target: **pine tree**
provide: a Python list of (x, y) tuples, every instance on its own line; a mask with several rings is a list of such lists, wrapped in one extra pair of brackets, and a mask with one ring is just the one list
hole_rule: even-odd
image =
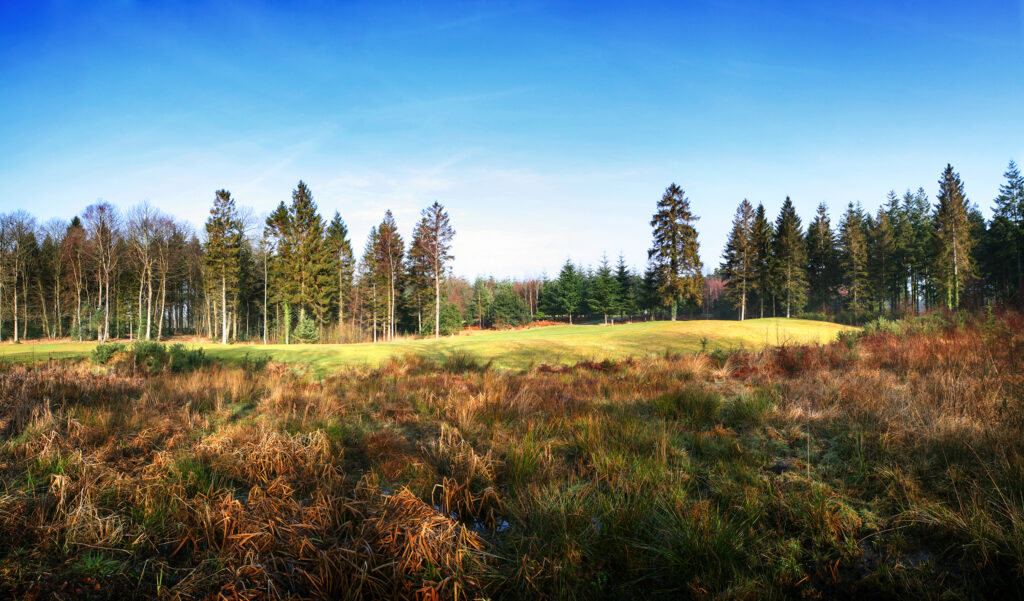
[(360, 312), (361, 316), (365, 321), (368, 313), (372, 340), (376, 342), (378, 338), (378, 324), (383, 313), (383, 292), (384, 287), (381, 281), (381, 270), (379, 264), (380, 250), (379, 231), (378, 227), (372, 227), (369, 233), (362, 257), (359, 266), (359, 283), (361, 302)]
[(555, 293), (555, 302), (559, 313), (567, 315), (570, 324), (572, 324), (572, 316), (581, 308), (583, 299), (583, 281), (580, 271), (568, 258), (561, 270), (554, 289)]
[(671, 319), (675, 322), (679, 302), (690, 302), (699, 306), (703, 291), (702, 265), (699, 256), (699, 245), (694, 224), (698, 218), (691, 212), (690, 204), (683, 190), (673, 182), (666, 190), (651, 221), (653, 232), (653, 244), (648, 253), (649, 260), (656, 273), (658, 285), (657, 293), (660, 301), (671, 307)]
[(767, 218), (763, 204), (759, 204), (755, 211), (754, 224), (752, 234), (752, 244), (754, 252), (754, 259), (752, 265), (752, 280), (759, 303), (759, 317), (764, 318), (766, 301), (771, 291), (772, 280), (771, 276), (772, 262), (772, 241), (775, 235), (773, 226)]
[(936, 249), (936, 270), (945, 294), (947, 308), (951, 309), (960, 307), (961, 290), (966, 279), (972, 272), (971, 254), (974, 244), (968, 220), (968, 200), (964, 193), (964, 185), (958, 175), (948, 163), (939, 181), (940, 186), (934, 213)]
[(867, 239), (868, 255), (868, 272), (869, 288), (873, 292), (879, 313), (884, 311), (887, 305), (889, 309), (894, 309), (896, 305), (893, 273), (895, 269), (895, 234), (889, 216), (884, 207), (880, 207), (875, 218), (868, 221)]
[(1012, 264), (1015, 268), (1017, 293), (1024, 291), (1024, 225), (1024, 177), (1015, 162), (1011, 160), (1004, 175), (1006, 180), (1000, 187), (993, 209), (993, 222), (1004, 220), (998, 227), (1005, 234), (996, 238), (1005, 245), (1004, 253), (1010, 255)]
[(405, 271), (404, 264), (404, 244), (391, 211), (387, 210), (384, 218), (378, 228), (377, 264), (381, 278), (385, 285), (384, 293), (387, 311), (387, 322), (386, 339), (393, 340), (397, 332), (396, 326), (397, 322), (397, 294), (400, 287), (400, 279)]
[(919, 311), (925, 298), (925, 289), (931, 277), (934, 246), (932, 242), (934, 225), (931, 216), (931, 205), (923, 188), (919, 188), (914, 194), (908, 190), (903, 198), (903, 212), (909, 233), (905, 242), (910, 274), (909, 281), (911, 304), (914, 312)]
[(855, 207), (853, 203), (849, 203), (848, 208), (840, 224), (839, 249), (842, 280), (846, 292), (847, 306), (850, 310), (859, 315), (866, 298), (868, 290), (867, 251), (867, 245), (864, 224), (864, 217), (859, 205)]
[(803, 234), (801, 230), (801, 221), (790, 198), (787, 195), (776, 223), (775, 234), (772, 245), (772, 251), (774, 262), (773, 276), (779, 296), (786, 302), (786, 318), (791, 317), (794, 312), (799, 312), (805, 306), (807, 295), (807, 282), (805, 268), (807, 262)]
[(237, 281), (239, 257), (242, 239), (242, 223), (233, 199), (227, 190), (221, 189), (216, 192), (214, 202), (205, 226), (207, 237), (205, 249), (206, 255), (206, 263), (213, 277), (220, 283), (222, 324), (221, 331), (221, 343), (226, 345), (228, 338), (228, 323), (227, 310), (228, 288), (234, 286)]
[(727, 298), (739, 309), (739, 319), (743, 321), (746, 315), (747, 299), (751, 289), (755, 272), (754, 267), (755, 252), (754, 245), (754, 210), (748, 200), (744, 199), (738, 207), (733, 222), (733, 226), (728, 239), (723, 257), (722, 274), (725, 280)]
[(352, 311), (351, 301), (354, 272), (354, 261), (352, 245), (348, 237), (348, 230), (339, 213), (335, 212), (334, 216), (327, 228), (325, 243), (329, 257), (329, 262), (336, 279), (338, 312), (338, 320), (339, 336), (344, 325), (346, 306)]
[(618, 315), (630, 316), (634, 315), (637, 309), (637, 288), (634, 275), (630, 271), (622, 254), (620, 254), (616, 266), (615, 276), (617, 288), (619, 292), (619, 303), (617, 309)]
[(304, 182), (300, 181), (292, 195), (292, 202), (289, 211), (292, 234), (290, 241), (295, 245), (290, 254), (293, 260), (287, 271), (293, 282), (291, 301), (299, 305), (300, 315), (300, 325), (305, 318), (307, 309), (312, 311), (319, 319), (321, 326), (323, 322), (323, 316), (334, 288), (335, 276), (331, 268), (332, 260), (330, 249), (325, 243), (325, 227), (323, 219), (319, 214), (311, 192)]
[(448, 214), (444, 207), (435, 201), (431, 206), (423, 210), (421, 220), (417, 226), (414, 235), (414, 241), (410, 249), (410, 259), (423, 261), (427, 268), (427, 274), (434, 291), (434, 333), (436, 339), (440, 336), (441, 282), (445, 272), (446, 264), (454, 258), (450, 253), (452, 240), (456, 232), (451, 226)]
[(614, 312), (619, 303), (619, 289), (618, 282), (614, 276), (606, 255), (604, 254), (600, 265), (593, 275), (593, 282), (592, 289), (588, 304), (591, 311), (604, 316), (604, 324), (608, 324), (608, 316)]
[(831, 228), (827, 208), (824, 203), (820, 203), (814, 218), (808, 227), (806, 236), (807, 258), (807, 270), (809, 294), (809, 303), (817, 310), (825, 313), (836, 283), (836, 250), (835, 236)]
[(272, 258), (268, 276), (274, 281), (273, 290), (273, 297), (279, 308), (283, 304), (284, 314), (283, 319), (276, 322), (277, 337), (280, 339), (282, 332), (285, 344), (290, 344), (291, 316), (291, 306), (290, 299), (293, 293), (293, 281), (290, 277), (289, 273), (295, 260), (293, 256), (296, 246), (293, 239), (292, 219), (283, 200), (267, 218), (265, 223), (264, 236), (267, 242), (267, 253)]

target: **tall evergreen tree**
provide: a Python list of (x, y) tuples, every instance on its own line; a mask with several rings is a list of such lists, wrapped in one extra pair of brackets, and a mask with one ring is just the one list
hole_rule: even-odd
[(234, 286), (238, 276), (239, 253), (242, 240), (242, 223), (233, 198), (227, 190), (221, 189), (216, 192), (214, 202), (205, 226), (207, 237), (205, 249), (207, 266), (220, 284), (221, 292), (221, 312), (222, 316), (221, 343), (226, 345), (228, 338), (228, 330), (227, 303), (229, 286)]
[(604, 323), (608, 324), (608, 316), (614, 312), (619, 303), (619, 292), (618, 283), (613, 273), (605, 253), (598, 268), (593, 275), (592, 291), (588, 299), (589, 309), (595, 313), (603, 315)]
[(807, 263), (806, 252), (800, 219), (790, 198), (787, 195), (777, 219), (772, 247), (774, 263), (773, 276), (779, 296), (786, 303), (786, 318), (792, 317), (792, 313), (802, 310), (806, 302), (807, 294), (807, 281), (805, 267)]
[(968, 219), (969, 203), (964, 193), (964, 186), (958, 174), (948, 163), (939, 181), (939, 192), (934, 216), (936, 247), (936, 263), (937, 273), (944, 291), (947, 308), (952, 309), (960, 306), (961, 291), (965, 280), (972, 272), (971, 254), (974, 246), (974, 241)]
[(856, 314), (860, 314), (866, 299), (868, 290), (867, 251), (867, 243), (864, 224), (864, 217), (860, 206), (849, 203), (847, 210), (840, 224), (839, 250), (842, 281), (846, 294), (847, 307)]
[(754, 252), (754, 258), (752, 266), (752, 281), (759, 305), (759, 317), (764, 318), (766, 302), (771, 291), (772, 280), (771, 276), (772, 262), (772, 241), (775, 235), (773, 226), (767, 218), (763, 204), (759, 204), (755, 212), (752, 234), (752, 244)]
[(699, 306), (703, 291), (702, 263), (699, 257), (699, 245), (694, 225), (698, 218), (691, 211), (690, 204), (682, 188), (673, 183), (667, 189), (657, 205), (657, 210), (651, 220), (653, 231), (653, 244), (648, 253), (649, 260), (656, 273), (658, 285), (658, 296), (662, 303), (671, 306), (671, 319), (675, 322), (679, 302), (690, 302)]
[(383, 291), (384, 287), (381, 281), (381, 269), (379, 265), (380, 253), (379, 228), (373, 226), (369, 233), (362, 258), (359, 265), (359, 283), (361, 303), (361, 316), (365, 324), (370, 326), (372, 340), (376, 342), (378, 338), (378, 324), (382, 321), (381, 317), (385, 313), (383, 300), (384, 296)]
[(879, 208), (876, 217), (872, 220), (868, 220), (867, 238), (869, 287), (873, 294), (879, 312), (895, 308), (897, 292), (895, 285), (894, 271), (896, 271), (895, 258), (896, 253), (894, 229), (888, 213), (884, 206)]
[(354, 273), (354, 259), (352, 246), (348, 236), (348, 228), (337, 211), (327, 228), (325, 243), (329, 258), (329, 263), (336, 279), (336, 286), (339, 334), (344, 325), (346, 305), (352, 312), (351, 302)]
[(567, 259), (560, 272), (559, 276), (553, 289), (555, 302), (558, 312), (568, 316), (569, 323), (572, 324), (572, 316), (582, 307), (583, 297), (583, 279), (579, 269), (573, 264), (571, 260)]
[(637, 287), (634, 275), (630, 271), (625, 262), (624, 256), (620, 254), (617, 261), (615, 275), (616, 283), (619, 294), (619, 302), (617, 311), (620, 315), (631, 316), (637, 312)]
[(454, 258), (451, 254), (451, 245), (455, 232), (450, 223), (448, 214), (442, 205), (435, 201), (431, 206), (423, 210), (421, 219), (414, 233), (415, 242), (410, 249), (410, 258), (422, 260), (428, 268), (427, 273), (434, 292), (434, 333), (436, 339), (440, 336), (441, 283), (448, 262)]
[(807, 271), (809, 294), (809, 303), (816, 310), (825, 312), (834, 293), (834, 288), (836, 284), (836, 249), (835, 236), (831, 228), (830, 221), (825, 203), (820, 203), (814, 218), (808, 227), (806, 235), (807, 259)]
[(292, 222), (288, 209), (283, 200), (266, 219), (264, 232), (270, 264), (268, 277), (275, 283), (272, 287), (272, 297), (279, 308), (283, 307), (283, 319), (277, 319), (275, 327), (278, 339), (283, 335), (284, 344), (290, 344), (291, 316), (291, 301), (293, 282), (288, 275), (295, 261), (293, 257), (295, 246)]
[(1000, 187), (993, 209), (993, 223), (1000, 221), (996, 229), (1003, 234), (995, 237), (999, 243), (1005, 249), (1003, 255), (1009, 255), (1011, 263), (1015, 268), (1016, 289), (1019, 293), (1024, 290), (1024, 241), (1024, 177), (1015, 162), (1011, 160), (1004, 175), (1005, 181)]
[(722, 275), (725, 279), (726, 295), (739, 310), (739, 320), (744, 321), (746, 314), (747, 300), (755, 274), (754, 263), (756, 252), (754, 246), (754, 209), (747, 199), (744, 199), (738, 207), (733, 220), (733, 226), (727, 242), (723, 258)]
[(295, 244), (291, 254), (293, 260), (289, 270), (289, 275), (292, 279), (293, 296), (291, 300), (299, 306), (300, 314), (300, 323), (306, 316), (307, 308), (318, 316), (322, 325), (325, 310), (334, 288), (335, 276), (331, 268), (332, 264), (330, 248), (325, 243), (325, 227), (323, 218), (319, 214), (311, 192), (304, 182), (300, 181), (292, 195), (292, 203), (289, 210), (292, 233), (291, 241)]
[(386, 299), (387, 317), (386, 339), (391, 340), (396, 336), (397, 310), (397, 293), (400, 288), (400, 279), (404, 271), (404, 256), (405, 252), (404, 243), (398, 231), (397, 225), (391, 211), (387, 209), (384, 219), (378, 227), (377, 264), (381, 278), (385, 284), (384, 294)]
[(919, 311), (925, 298), (925, 288), (931, 278), (934, 246), (932, 242), (934, 225), (931, 216), (931, 205), (923, 188), (919, 188), (914, 194), (908, 190), (903, 198), (903, 212), (909, 233), (906, 242), (909, 246), (905, 250), (908, 261), (910, 275), (909, 282), (911, 305), (914, 312)]

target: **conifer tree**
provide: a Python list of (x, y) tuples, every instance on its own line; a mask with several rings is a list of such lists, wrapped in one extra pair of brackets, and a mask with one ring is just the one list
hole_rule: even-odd
[(968, 200), (964, 193), (964, 185), (958, 175), (948, 163), (939, 181), (940, 187), (934, 214), (936, 246), (937, 250), (936, 261), (937, 274), (944, 289), (947, 309), (959, 308), (962, 288), (965, 280), (972, 272), (971, 254), (974, 244), (968, 219)]
[(207, 237), (205, 249), (207, 266), (214, 278), (220, 283), (222, 323), (221, 332), (221, 343), (226, 345), (228, 338), (228, 327), (227, 308), (228, 288), (237, 282), (239, 255), (242, 239), (242, 223), (233, 198), (227, 190), (216, 190), (214, 202), (205, 226)]
[(291, 300), (299, 306), (300, 314), (299, 326), (306, 317), (307, 308), (312, 311), (319, 317), (322, 325), (324, 311), (334, 288), (335, 279), (331, 269), (331, 250), (325, 243), (324, 222), (318, 211), (311, 192), (304, 182), (300, 181), (292, 195), (292, 202), (289, 211), (292, 234), (289, 240), (295, 245), (291, 253), (292, 261), (287, 274), (292, 280), (293, 295)]
[(554, 289), (554, 301), (559, 313), (567, 315), (570, 324), (572, 324), (572, 317), (581, 307), (583, 299), (583, 281), (579, 270), (568, 258), (561, 270)]
[(801, 311), (806, 302), (807, 292), (807, 282), (805, 268), (807, 263), (806, 252), (800, 219), (790, 198), (787, 195), (777, 219), (772, 247), (774, 263), (773, 278), (776, 283), (779, 296), (786, 302), (786, 318), (792, 317), (793, 312)]
[(617, 287), (619, 294), (619, 303), (616, 311), (621, 315), (632, 316), (636, 311), (637, 303), (635, 279), (625, 262), (624, 256), (620, 254), (616, 265), (615, 278)]
[(360, 314), (364, 321), (369, 321), (372, 339), (375, 343), (378, 338), (378, 325), (381, 321), (383, 303), (382, 301), (384, 288), (380, 280), (381, 276), (381, 270), (379, 264), (380, 250), (379, 231), (378, 227), (372, 227), (369, 233), (362, 258), (359, 265), (359, 285), (362, 290), (361, 297), (362, 301)]
[(933, 263), (932, 255), (934, 250), (933, 237), (934, 224), (931, 215), (931, 205), (923, 188), (919, 187), (916, 192), (907, 191), (903, 198), (903, 212), (909, 234), (904, 242), (909, 245), (904, 249), (907, 256), (910, 275), (909, 284), (912, 309), (916, 313), (920, 308), (925, 296), (924, 292), (927, 284), (931, 278)]
[(598, 268), (593, 275), (592, 292), (588, 301), (589, 308), (595, 313), (603, 315), (604, 323), (608, 324), (608, 315), (614, 313), (619, 303), (619, 289), (618, 282), (614, 276), (605, 253)]
[(896, 304), (896, 291), (894, 286), (895, 258), (895, 236), (891, 220), (884, 207), (880, 207), (875, 218), (868, 221), (868, 228), (867, 233), (869, 289), (873, 291), (879, 313), (887, 307), (894, 308)]
[(404, 271), (404, 244), (391, 211), (387, 210), (383, 220), (377, 229), (377, 266), (381, 280), (385, 283), (384, 295), (387, 312), (387, 318), (386, 340), (393, 340), (396, 334), (396, 326), (397, 292), (400, 288), (399, 281)]
[(808, 267), (807, 271), (809, 294), (809, 302), (814, 309), (825, 312), (836, 283), (836, 250), (835, 236), (831, 228), (827, 208), (824, 203), (820, 203), (814, 218), (808, 227), (806, 237)]
[(868, 289), (867, 254), (867, 245), (864, 226), (864, 218), (860, 206), (849, 203), (848, 208), (840, 224), (839, 246), (842, 281), (846, 291), (847, 307), (856, 314), (860, 314), (863, 305), (866, 299)]
[(339, 333), (344, 324), (346, 305), (352, 312), (351, 301), (354, 272), (354, 261), (352, 245), (348, 237), (348, 228), (339, 213), (335, 212), (334, 216), (327, 228), (325, 243), (329, 257), (329, 262), (336, 279), (338, 312), (338, 321)]
[(414, 242), (410, 248), (410, 259), (421, 261), (426, 265), (429, 281), (434, 291), (434, 333), (436, 339), (440, 336), (441, 282), (445, 272), (446, 264), (454, 258), (450, 253), (455, 230), (451, 226), (448, 214), (444, 207), (435, 201), (431, 206), (423, 210), (421, 219), (414, 233)]
[(1024, 177), (1015, 162), (1011, 160), (1004, 175), (1005, 183), (1001, 184), (993, 209), (993, 222), (1000, 220), (1000, 225), (996, 228), (1004, 234), (997, 236), (1004, 255), (1009, 255), (1011, 265), (1015, 266), (1016, 286), (1018, 293), (1024, 290), (1024, 232)]
[(283, 200), (266, 219), (264, 234), (268, 247), (268, 252), (272, 258), (269, 274), (275, 283), (273, 287), (273, 296), (279, 307), (283, 305), (283, 319), (276, 322), (276, 327), (278, 339), (283, 332), (284, 344), (290, 344), (291, 316), (291, 305), (290, 301), (293, 284), (288, 275), (294, 261), (293, 255), (295, 247), (291, 217)]
[(759, 302), (759, 317), (763, 318), (765, 314), (765, 307), (768, 296), (771, 292), (772, 242), (775, 234), (773, 226), (767, 218), (763, 204), (759, 204), (755, 212), (752, 234), (752, 244), (754, 252), (754, 259), (752, 265), (752, 283)]
[(738, 207), (733, 220), (733, 227), (730, 233), (723, 256), (722, 275), (725, 280), (727, 298), (739, 309), (739, 320), (744, 321), (746, 314), (747, 300), (754, 274), (755, 251), (754, 246), (754, 209), (747, 199), (744, 199)]
[(667, 189), (657, 205), (657, 210), (651, 220), (653, 231), (653, 244), (648, 253), (649, 260), (656, 273), (658, 298), (662, 303), (671, 306), (671, 319), (675, 322), (679, 302), (690, 302), (699, 306), (703, 291), (702, 263), (699, 257), (699, 246), (694, 225), (698, 218), (691, 211), (690, 204), (682, 188), (673, 183)]

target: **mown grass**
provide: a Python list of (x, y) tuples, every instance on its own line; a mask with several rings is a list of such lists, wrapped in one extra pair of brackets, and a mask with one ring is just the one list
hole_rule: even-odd
[(372, 367), (351, 367), (314, 380), (293, 366), (272, 363), (261, 370), (224, 365), (142, 376), (113, 360), (112, 367), (6, 365), (0, 375), (0, 597), (137, 598), (508, 598), (512, 599), (783, 598), (1003, 598), (1020, 596), (1024, 579), (1024, 320), (1011, 315), (986, 323), (892, 330), (830, 344), (786, 346), (726, 354), (707, 352), (499, 371), (471, 355), (439, 362), (413, 356)]
[[(240, 362), (247, 357), (270, 357), (274, 360), (293, 363), (300, 362), (327, 369), (353, 365), (377, 366), (393, 358), (415, 356), (438, 362), (454, 354), (469, 353), (481, 361), (493, 361), (494, 367), (520, 369), (539, 364), (569, 364), (584, 360), (619, 360), (631, 357), (650, 357), (673, 353), (761, 348), (768, 345), (822, 343), (833, 341), (839, 332), (854, 330), (847, 326), (824, 322), (789, 319), (767, 318), (741, 322), (716, 320), (671, 322), (661, 321), (607, 326), (589, 325), (556, 326), (506, 331), (486, 331), (439, 339), (409, 339), (384, 343), (271, 345), (247, 344), (222, 345), (209, 343), (198, 344), (210, 357)], [(85, 357), (95, 348), (95, 343), (62, 342), (0, 345), (0, 361), (26, 361)]]

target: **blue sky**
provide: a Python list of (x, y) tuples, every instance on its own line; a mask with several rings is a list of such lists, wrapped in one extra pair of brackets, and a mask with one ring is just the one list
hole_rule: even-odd
[(421, 208), (437, 200), (448, 206), (457, 231), (455, 273), (518, 276), (555, 272), (567, 256), (588, 265), (621, 252), (636, 267), (645, 263), (653, 205), (671, 181), (684, 186), (698, 216), (704, 262), (717, 266), (734, 208), (742, 198), (764, 203), (773, 216), (789, 194), (806, 222), (820, 201), (829, 204), (835, 222), (849, 200), (874, 210), (889, 190), (923, 187), (933, 196), (941, 169), (950, 161), (964, 178), (968, 195), (987, 215), (1008, 160), (1024, 161), (1024, 15), (1021, 2), (786, 2), (770, 8), (759, 2), (571, 3), (98, 2), (0, 0), (0, 210), (27, 208), (43, 220), (74, 215), (99, 197), (125, 208), (145, 199), (199, 227), (218, 188), (230, 189), (239, 202), (262, 214), (287, 197), (299, 178), (308, 182), (324, 215), (340, 211), (361, 251), (367, 230), (391, 207), (407, 236)]

